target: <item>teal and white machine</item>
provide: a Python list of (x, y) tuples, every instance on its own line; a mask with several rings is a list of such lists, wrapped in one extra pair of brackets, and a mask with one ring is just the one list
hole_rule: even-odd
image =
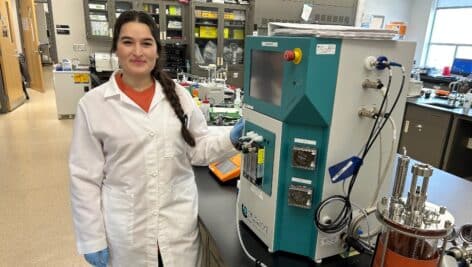
[[(344, 251), (343, 236), (344, 231), (329, 234), (319, 231), (314, 223), (315, 209), (320, 202), (333, 195), (343, 195), (343, 183), (332, 183), (328, 168), (354, 155), (358, 155), (366, 142), (374, 122), (372, 118), (358, 115), (360, 111), (367, 113), (379, 107), (383, 97), (382, 90), (361, 87), (366, 84), (387, 85), (389, 70), (372, 70), (365, 67), (370, 56), (377, 57), (382, 55), (402, 64), (409, 75), (416, 44), (410, 42), (387, 40), (362, 40), (307, 37), (265, 36), (251, 36), (246, 38), (244, 96), (243, 115), (246, 121), (244, 133), (245, 145), (243, 152), (238, 203), (238, 216), (268, 247), (269, 251), (284, 251), (302, 255), (318, 260), (340, 253)], [(399, 132), (392, 134), (391, 126), (386, 126), (380, 147), (378, 142), (373, 145), (361, 168), (351, 196), (352, 202), (363, 208), (369, 207), (376, 197), (375, 188), (378, 181), (379, 163), (382, 168), (396, 151)], [(406, 82), (397, 105), (390, 117), (400, 125), (402, 121), (408, 88)], [(394, 102), (394, 96), (400, 91), (402, 71), (394, 69), (388, 106)], [(322, 217), (326, 221), (334, 219), (340, 206), (334, 203), (325, 208)], [(380, 187), (380, 193), (387, 191), (391, 178)], [(392, 174), (391, 165), (387, 171), (387, 178)]]

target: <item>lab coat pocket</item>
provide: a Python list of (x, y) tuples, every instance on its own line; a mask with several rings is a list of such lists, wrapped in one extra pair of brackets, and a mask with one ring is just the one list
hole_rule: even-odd
[(184, 154), (186, 151), (187, 146), (183, 137), (181, 133), (181, 123), (176, 117), (172, 117), (168, 119), (166, 126), (165, 142), (166, 140), (165, 146), (164, 157), (171, 158)]
[(198, 202), (197, 189), (196, 184), (193, 177), (187, 177), (184, 179), (174, 179), (173, 184), (173, 207), (177, 213), (181, 216), (179, 220), (173, 225), (177, 233), (181, 233), (183, 238), (190, 238), (195, 233), (197, 226), (196, 224), (198, 215)]
[(103, 187), (102, 200), (104, 219), (107, 237), (111, 246), (130, 245), (133, 241), (133, 210), (134, 196), (128, 193)]

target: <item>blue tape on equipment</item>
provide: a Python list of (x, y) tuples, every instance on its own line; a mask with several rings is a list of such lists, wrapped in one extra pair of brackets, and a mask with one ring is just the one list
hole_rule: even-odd
[(356, 173), (357, 173), (360, 168), (362, 164), (362, 159), (356, 156), (354, 156), (350, 158), (343, 161), (332, 166), (328, 168), (331, 179), (331, 181), (334, 183), (344, 180)]

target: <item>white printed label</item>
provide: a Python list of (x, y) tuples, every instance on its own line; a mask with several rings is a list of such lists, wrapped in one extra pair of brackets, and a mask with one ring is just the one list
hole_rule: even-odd
[(260, 44), (264, 47), (278, 47), (278, 42), (263, 42)]
[(316, 49), (316, 54), (319, 55), (334, 55), (336, 51), (336, 45), (334, 44), (317, 44)]
[(298, 138), (295, 138), (294, 141), (296, 143), (311, 145), (316, 146), (317, 143), (316, 140), (310, 140)]
[(312, 183), (312, 181), (307, 179), (300, 178), (294, 177), (291, 178), (292, 182), (302, 183), (304, 184), (311, 185)]
[(320, 239), (321, 245), (322, 246), (332, 246), (336, 244), (338, 239), (338, 237), (336, 236), (332, 237), (330, 237), (322, 238)]
[(304, 3), (303, 10), (301, 16), (301, 17), (304, 21), (308, 21), (310, 17), (313, 7), (311, 5), (305, 4)]

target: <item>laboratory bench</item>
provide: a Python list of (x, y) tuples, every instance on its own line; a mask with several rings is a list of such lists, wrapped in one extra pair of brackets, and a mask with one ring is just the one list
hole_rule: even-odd
[[(207, 167), (194, 167), (199, 196), (199, 223), (202, 236), (203, 250), (203, 267), (237, 267), (256, 266), (244, 253), (239, 242), (236, 229), (236, 207), (237, 191), (235, 182), (224, 184), (219, 182), (209, 171)], [(472, 199), (469, 195), (472, 191), (472, 183), (458, 177), (435, 168), (429, 184), (428, 201), (445, 206), (455, 217), (457, 227), (472, 222), (472, 209), (466, 207), (472, 206)], [(347, 258), (343, 258), (339, 256), (334, 256), (323, 260), (322, 264), (317, 264), (309, 258), (284, 252), (269, 253), (266, 246), (244, 224), (240, 223), (241, 229), (241, 235), (247, 249), (251, 254), (268, 266), (279, 267), (295, 267), (324, 266), (328, 267), (343, 266), (361, 267), (370, 266), (371, 256), (363, 254)], [(406, 184), (410, 183), (411, 175), (409, 171)]]
[(466, 179), (472, 180), (472, 166), (467, 162), (472, 162), (472, 109), (465, 113), (462, 107), (451, 108), (448, 104), (447, 99), (437, 98), (432, 94), (430, 98), (423, 97), (425, 96), (408, 98), (401, 130), (400, 143), (398, 148), (400, 153), (403, 147), (406, 147), (409, 156), (416, 159)]

